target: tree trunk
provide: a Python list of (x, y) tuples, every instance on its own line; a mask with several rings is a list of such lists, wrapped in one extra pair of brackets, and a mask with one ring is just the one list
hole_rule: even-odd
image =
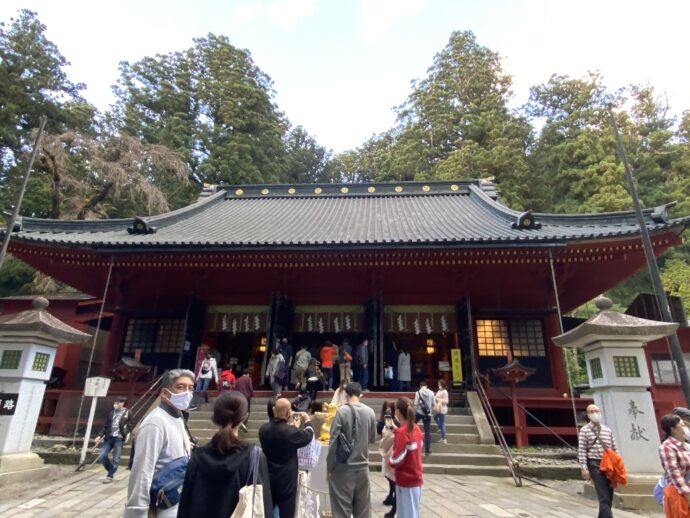
[(106, 182), (101, 190), (91, 198), (89, 200), (79, 211), (77, 215), (77, 219), (81, 220), (85, 219), (87, 213), (92, 210), (107, 197), (114, 184), (113, 182)]

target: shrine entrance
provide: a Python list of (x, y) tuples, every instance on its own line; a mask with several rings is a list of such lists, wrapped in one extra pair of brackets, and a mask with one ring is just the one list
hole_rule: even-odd
[[(427, 380), (434, 389), (439, 378), (451, 382), (451, 351), (457, 345), (455, 309), (453, 306), (394, 306), (384, 306), (383, 315), (384, 343), (384, 364), (394, 367), (396, 382), (398, 378), (398, 357), (402, 350), (410, 354), (412, 388), (417, 389), (420, 380)], [(388, 384), (393, 390), (399, 385), (395, 382)]]

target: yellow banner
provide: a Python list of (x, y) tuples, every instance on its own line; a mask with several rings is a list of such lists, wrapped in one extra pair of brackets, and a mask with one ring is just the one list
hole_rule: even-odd
[(461, 349), (451, 349), (452, 372), (453, 380), (459, 382), (463, 381), (462, 369), (461, 362)]

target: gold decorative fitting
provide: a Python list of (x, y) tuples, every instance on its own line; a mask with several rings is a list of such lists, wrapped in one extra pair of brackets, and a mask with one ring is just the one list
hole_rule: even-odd
[(322, 193), (322, 189), (319, 187), (318, 187), (314, 189), (314, 191), (316, 194), (320, 194)]
[(450, 188), (451, 190), (452, 191), (457, 191), (459, 190), (459, 186), (457, 184), (453, 184), (453, 186), (452, 184)]
[(430, 187), (428, 185), (424, 185), (422, 188), (422, 189), (424, 192), (428, 192), (430, 191)]
[(265, 188), (261, 190), (261, 194), (263, 195), (267, 195), (269, 193), (269, 189)]
[(349, 192), (349, 191), (348, 187), (343, 187), (339, 190), (341, 190), (341, 193), (345, 194)]
[(376, 188), (372, 186), (368, 187), (367, 191), (370, 193), (374, 193), (376, 190)]
[(403, 191), (403, 187), (401, 186), (396, 186), (394, 190), (395, 190), (395, 192), (399, 193)]
[(293, 188), (289, 188), (288, 191), (289, 194), (295, 194), (296, 190)]
[(235, 192), (236, 196), (237, 194), (238, 196), (243, 194), (245, 192), (241, 189), (237, 189)]

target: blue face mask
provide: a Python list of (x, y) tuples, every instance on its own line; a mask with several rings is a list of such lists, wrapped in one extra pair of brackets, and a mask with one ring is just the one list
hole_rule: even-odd
[(179, 393), (174, 393), (168, 390), (170, 394), (169, 399), (170, 403), (175, 407), (180, 410), (187, 410), (192, 400), (193, 396), (192, 392), (188, 391), (183, 392)]

